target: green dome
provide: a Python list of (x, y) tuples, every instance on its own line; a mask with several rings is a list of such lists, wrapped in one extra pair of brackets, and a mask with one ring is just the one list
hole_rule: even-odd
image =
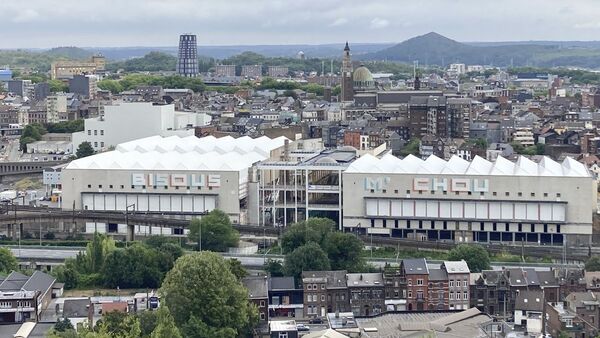
[(362, 65), (354, 70), (353, 75), (353, 81), (355, 90), (366, 90), (375, 88), (375, 83), (372, 75), (368, 68)]

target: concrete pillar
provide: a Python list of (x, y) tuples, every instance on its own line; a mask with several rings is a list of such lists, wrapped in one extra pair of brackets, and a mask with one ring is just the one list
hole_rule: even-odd
[(134, 241), (135, 235), (135, 225), (129, 224), (127, 226), (127, 241)]

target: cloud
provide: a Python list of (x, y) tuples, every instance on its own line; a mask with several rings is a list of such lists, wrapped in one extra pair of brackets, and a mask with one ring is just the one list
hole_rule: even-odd
[(348, 19), (344, 18), (345, 17), (342, 17), (338, 18), (328, 25), (331, 27), (343, 26), (344, 25), (347, 23), (348, 23)]
[(373, 29), (380, 29), (388, 27), (390, 23), (388, 20), (377, 17), (373, 19), (372, 19), (370, 23), (370, 27)]
[(15, 23), (25, 23), (34, 21), (40, 17), (39, 13), (36, 11), (32, 9), (24, 9), (26, 10), (19, 11), (11, 20)]

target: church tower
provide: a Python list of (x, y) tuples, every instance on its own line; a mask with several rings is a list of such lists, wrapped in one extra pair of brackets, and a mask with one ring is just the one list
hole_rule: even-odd
[(353, 89), (353, 70), (352, 63), (350, 55), (350, 49), (347, 41), (344, 50), (341, 71), (341, 77), (342, 75), (341, 84), (341, 101), (352, 101), (354, 92)]

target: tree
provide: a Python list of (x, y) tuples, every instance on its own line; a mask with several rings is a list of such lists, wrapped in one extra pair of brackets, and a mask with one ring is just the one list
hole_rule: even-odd
[(448, 260), (455, 261), (465, 260), (471, 272), (480, 272), (483, 270), (490, 269), (490, 258), (488, 253), (482, 246), (478, 245), (465, 244), (461, 244), (453, 248), (448, 254)]
[(63, 82), (59, 80), (48, 80), (49, 88), (50, 88), (50, 92), (54, 93), (63, 92), (67, 92), (70, 90), (69, 89), (68, 85)]
[(20, 139), (20, 148), (24, 151), (26, 151), (26, 145), (33, 142), (41, 140), (42, 135), (46, 133), (46, 129), (41, 125), (36, 123), (32, 123), (25, 126), (23, 129)]
[(245, 268), (244, 268), (239, 260), (234, 258), (232, 258), (227, 260), (228, 265), (230, 270), (235, 277), (240, 281), (249, 274)]
[(282, 238), (281, 243), (283, 251), (287, 253), (291, 252), (297, 248), (309, 242), (314, 242), (320, 245), (323, 245), (327, 236), (335, 227), (335, 222), (327, 218), (317, 218), (315, 217), (292, 225), (285, 233)]
[(104, 265), (104, 262), (106, 258), (116, 247), (114, 240), (106, 235), (95, 232), (92, 241), (87, 244), (86, 251), (78, 254), (76, 258), (76, 265), (79, 272), (86, 273), (95, 273), (100, 272)]
[(141, 333), (141, 337), (150, 337), (155, 328), (156, 328), (158, 315), (158, 311), (141, 311), (136, 314), (140, 324)]
[(321, 271), (330, 269), (330, 263), (326, 253), (321, 248), (317, 243), (311, 242), (297, 248), (293, 251), (285, 256), (284, 271), (286, 275), (298, 278), (300, 277), (303, 271)]
[(104, 285), (109, 287), (134, 288), (158, 288), (165, 272), (162, 271), (158, 264), (159, 260), (158, 252), (150, 249), (146, 246), (139, 243), (135, 243), (127, 248), (113, 250), (106, 258), (103, 267)]
[(76, 154), (77, 158), (82, 158), (93, 155), (95, 152), (90, 142), (86, 141), (83, 141), (78, 147), (76, 151)]
[[(217, 209), (216, 209), (199, 219), (193, 219), (190, 224), (190, 232), (188, 237), (192, 241), (198, 242), (200, 236), (202, 242), (202, 250), (217, 251), (221, 252), (226, 251), (228, 247), (232, 247), (236, 246), (239, 240), (239, 234), (232, 226), (229, 216), (222, 211)], [(201, 228), (201, 236), (199, 234), (198, 229)]]
[(589, 258), (585, 263), (585, 270), (588, 271), (600, 271), (600, 256), (598, 256), (596, 255)]
[(264, 270), (272, 277), (279, 277), (284, 276), (284, 272), (282, 262), (270, 259), (264, 264)]
[(64, 284), (65, 289), (71, 289), (76, 288), (79, 284), (79, 277), (80, 279), (79, 273), (76, 268), (74, 259), (67, 259), (64, 265), (60, 265), (51, 270), (52, 275), (55, 276), (58, 281)]
[(410, 155), (419, 156), (420, 152), (420, 141), (417, 139), (411, 139), (400, 151), (400, 155), (402, 156), (406, 156)]
[(6, 273), (7, 274), (11, 272), (12, 271), (17, 270), (18, 266), (18, 262), (17, 260), (9, 249), (7, 248), (2, 247), (1, 249), (0, 247), (0, 272)]
[(155, 329), (152, 331), (151, 338), (181, 338), (182, 336), (179, 330), (176, 325), (172, 315), (171, 315), (167, 306), (161, 306), (157, 312), (157, 321)]
[(119, 81), (111, 80), (106, 79), (108, 80), (103, 80), (98, 82), (97, 85), (100, 89), (109, 91), (113, 94), (118, 94), (122, 92), (123, 88)]
[(331, 269), (336, 270), (346, 270), (354, 272), (357, 271), (364, 266), (364, 262), (361, 256), (363, 245), (362, 241), (353, 235), (348, 233), (336, 232), (332, 232), (327, 237), (326, 243), (324, 248), (327, 253), (331, 265)]
[(250, 320), (257, 317), (256, 309), (250, 306), (247, 295), (247, 291), (231, 272), (223, 258), (215, 253), (203, 251), (203, 252), (186, 255), (178, 259), (172, 270), (168, 272), (160, 291), (164, 303), (169, 309), (177, 326), (185, 337), (235, 337), (249, 325), (254, 325)]
[(66, 318), (62, 320), (59, 318), (55, 324), (54, 326), (54, 330), (59, 332), (63, 332), (69, 330), (73, 330), (74, 328), (71, 322), (68, 318)]

